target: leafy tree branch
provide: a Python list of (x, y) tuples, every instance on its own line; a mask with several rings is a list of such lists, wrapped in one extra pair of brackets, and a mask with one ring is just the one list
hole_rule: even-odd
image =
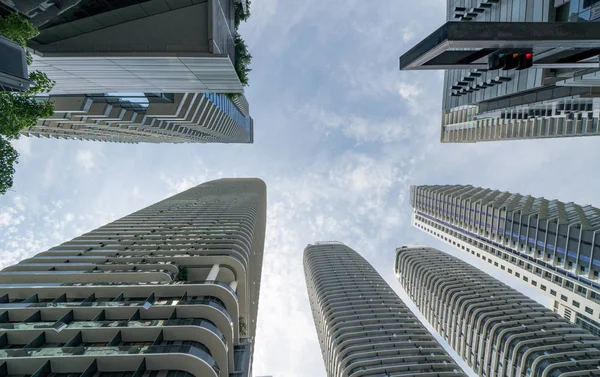
[(249, 83), (248, 78), (248, 73), (252, 70), (249, 68), (252, 58), (252, 57), (245, 42), (238, 32), (238, 29), (242, 21), (246, 22), (250, 16), (250, 1), (248, 0), (245, 12), (241, 3), (235, 3), (235, 14), (234, 21), (235, 29), (234, 36), (235, 52), (234, 67), (242, 85), (246, 87)]
[[(0, 92), (0, 194), (4, 194), (13, 184), (14, 165), (18, 159), (18, 154), (10, 144), (10, 140), (18, 139), (21, 130), (35, 126), (39, 119), (50, 117), (54, 111), (54, 105), (50, 102), (36, 100), (35, 95), (49, 92), (55, 84), (45, 73), (38, 71), (29, 72), (29, 78), (32, 83), (31, 87), (25, 92)], [(38, 30), (31, 22), (17, 14), (13, 13), (6, 17), (0, 19), (0, 34), (25, 48), (27, 40), (33, 38), (39, 34)], [(32, 64), (32, 57), (27, 51), (27, 65)]]

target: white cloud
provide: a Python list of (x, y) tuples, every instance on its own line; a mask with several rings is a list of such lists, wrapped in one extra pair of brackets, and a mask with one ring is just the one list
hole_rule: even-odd
[[(302, 252), (306, 244), (319, 240), (342, 240), (367, 258), (396, 290), (399, 286), (391, 272), (394, 248), (414, 241), (449, 249), (410, 227), (409, 184), (466, 183), (598, 205), (599, 179), (589, 173), (590, 162), (600, 159), (596, 138), (463, 145), (439, 143), (441, 76), (435, 72), (398, 72), (398, 57), (415, 41), (433, 31), (444, 14), (444, 0), (424, 0), (415, 5), (395, 0), (379, 0), (376, 6), (365, 6), (365, 2), (335, 0), (281, 1), (269, 0), (253, 2), (250, 22), (241, 29), (256, 57), (247, 94), (255, 121), (255, 145), (136, 145), (29, 139), (17, 146), (25, 157), (17, 167), (15, 190), (0, 199), (0, 240), (1, 266), (6, 266), (202, 182), (227, 176), (258, 176), (268, 183), (268, 220), (254, 364), (255, 374), (282, 377), (326, 376), (309, 307), (302, 267)], [(416, 5), (440, 10), (415, 14)]]
[(31, 155), (31, 139), (27, 137), (20, 137), (19, 139), (12, 141), (12, 146), (18, 150), (21, 157), (22, 158), (26, 158)]
[(4, 226), (5, 227), (17, 225), (21, 223), (25, 218), (23, 215), (16, 215), (17, 211), (11, 208), (2, 211), (0, 211), (0, 226)]
[(384, 143), (398, 142), (408, 138), (410, 131), (410, 124), (404, 122), (405, 118), (399, 117), (395, 119), (391, 118), (385, 119), (381, 121), (374, 121), (373, 119), (353, 114), (342, 115), (332, 111), (310, 105), (300, 111), (308, 117), (314, 128), (329, 135), (333, 131), (340, 131), (347, 137), (361, 143), (383, 142)]
[(407, 101), (413, 111), (415, 115), (419, 113), (419, 108), (420, 98), (423, 93), (423, 91), (418, 85), (404, 82), (402, 82), (399, 86), (398, 92), (401, 98)]
[(90, 171), (95, 165), (95, 157), (93, 153), (88, 149), (81, 149), (77, 151), (76, 158), (76, 162), (87, 171)]
[(402, 31), (403, 31), (402, 38), (403, 42), (407, 43), (412, 41), (414, 39), (415, 35), (414, 31), (412, 26), (408, 26), (404, 27)]

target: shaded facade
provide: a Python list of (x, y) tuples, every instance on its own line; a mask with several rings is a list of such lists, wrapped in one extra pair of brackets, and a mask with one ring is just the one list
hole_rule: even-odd
[[(253, 122), (243, 88), (236, 71), (236, 23), (247, 8), (246, 0), (21, 0), (0, 0), (0, 17), (16, 11), (39, 27), (40, 34), (27, 42), (33, 57), (31, 70), (44, 72), (55, 83), (49, 96), (38, 96), (38, 101), (50, 101), (56, 103), (56, 114), (21, 132), (27, 136), (132, 143), (253, 143)], [(28, 82), (18, 83), (24, 87)]]
[(114, 376), (111, 371), (123, 376), (148, 376), (207, 377), (250, 377), (260, 287), (266, 215), (266, 185), (258, 179), (222, 179), (200, 185), (143, 209), (0, 271), (0, 376)]
[(10, 91), (11, 92), (22, 92), (28, 90), (31, 84), (28, 75), (25, 50), (18, 44), (0, 35), (0, 56), (2, 56), (2, 60), (0, 62), (0, 92)]
[(87, 140), (133, 143), (143, 142), (156, 143), (166, 142), (173, 143), (253, 143), (253, 121), (249, 114), (247, 104), (242, 96), (234, 102), (225, 95), (212, 93), (184, 93), (167, 95), (157, 94), (50, 96), (49, 100), (55, 104), (55, 112), (50, 118), (40, 119), (35, 126), (21, 131), (23, 135), (30, 136)]
[(600, 338), (568, 322), (555, 313), (469, 264), (435, 249), (418, 245), (401, 246), (396, 252), (395, 271), (398, 279), (425, 317), (479, 376), (497, 376), (516, 377), (520, 376), (547, 377), (590, 376), (598, 375), (598, 366), (600, 362)]
[[(600, 84), (598, 63), (600, 26), (597, 22), (600, 18), (600, 13), (594, 1), (508, 0), (498, 1), (448, 0), (446, 10), (447, 23), (420, 42), (400, 58), (401, 69), (445, 69), (440, 141), (453, 143), (583, 136), (600, 135), (599, 122), (600, 107), (596, 99)], [(501, 68), (491, 62), (493, 56), (504, 56), (513, 54), (530, 56), (531, 64), (517, 69), (512, 64)]]
[(234, 24), (235, 2), (245, 6), (245, 0), (138, 0), (119, 1), (93, 0), (80, 2), (72, 1), (70, 7), (43, 6), (31, 10), (23, 4), (14, 6), (35, 22), (39, 18), (44, 18), (39, 35), (28, 44), (34, 51), (33, 70), (43, 71), (57, 83), (50, 94), (158, 92), (171, 93), (202, 92), (225, 93), (242, 93), (243, 89), (234, 68), (235, 59)]
[(596, 334), (600, 335), (600, 236), (600, 209), (581, 205), (465, 185), (442, 185), (438, 186), (412, 186), (411, 191), (411, 203), (414, 209), (412, 220), (414, 226), (463, 251), (482, 259), (498, 269), (529, 284), (554, 301), (554, 309), (570, 321), (578, 324)]
[(368, 262), (352, 249), (339, 242), (319, 242), (307, 246), (304, 252), (304, 269), (312, 312), (328, 377), (346, 376), (350, 377), (367, 376), (421, 376), (425, 377), (462, 376), (466, 375)]

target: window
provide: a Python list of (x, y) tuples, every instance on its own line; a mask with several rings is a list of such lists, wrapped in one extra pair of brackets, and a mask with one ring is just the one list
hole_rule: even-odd
[(558, 284), (561, 284), (562, 286), (562, 278), (558, 277), (559, 276), (554, 276), (554, 282)]
[(523, 275), (523, 279), (526, 283), (527, 282), (529, 281), (528, 277), (524, 276)]
[(585, 309), (586, 312), (590, 314), (593, 314), (593, 310), (590, 308), (586, 306)]
[(501, 265), (501, 270), (505, 270), (506, 269), (504, 265)]
[(558, 295), (557, 294), (557, 292), (553, 290), (550, 290), (550, 294), (554, 296)]
[(538, 283), (536, 281), (532, 280), (532, 284), (533, 286), (537, 286)]
[(512, 272), (512, 269), (508, 268), (510, 269), (507, 270), (509, 274), (512, 274), (513, 270)]
[(567, 302), (568, 302), (568, 300), (567, 296), (563, 295), (560, 296), (562, 297), (560, 297), (562, 301)]
[(573, 300), (572, 304), (577, 308), (581, 307), (580, 306), (580, 303), (574, 300)]
[(496, 262), (494, 262), (494, 266), (497, 267), (498, 267), (498, 263)]
[(547, 289), (548, 288), (544, 285), (542, 285), (540, 286), (541, 290), (546, 291)]

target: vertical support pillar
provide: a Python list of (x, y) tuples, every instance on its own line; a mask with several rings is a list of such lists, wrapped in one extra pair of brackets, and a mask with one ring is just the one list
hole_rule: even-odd
[(217, 280), (218, 275), (220, 270), (220, 265), (218, 264), (214, 264), (210, 271), (208, 276), (206, 280), (213, 281)]

